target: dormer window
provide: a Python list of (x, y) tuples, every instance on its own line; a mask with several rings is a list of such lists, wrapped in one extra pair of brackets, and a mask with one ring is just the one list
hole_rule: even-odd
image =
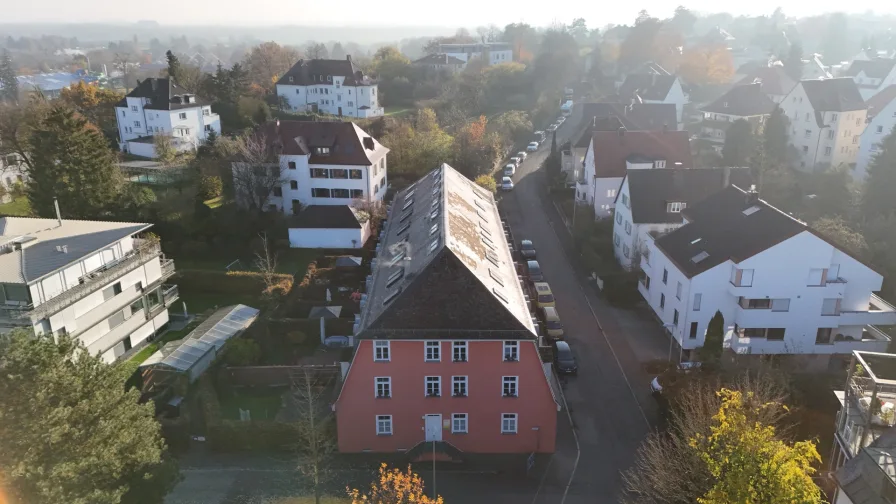
[(725, 101), (727, 102), (723, 102), (723, 108), (728, 108), (729, 106), (729, 102)]
[(318, 147), (315, 152), (319, 155), (329, 155), (330, 153), (330, 148), (328, 147)]
[(666, 167), (666, 161), (664, 160), (659, 160), (655, 161), (655, 168), (660, 169), (662, 169)]
[(672, 213), (679, 213), (686, 208), (686, 202), (667, 202), (667, 212)]
[(293, 76), (289, 76), (288, 78), (288, 82), (292, 83), (294, 82), (294, 78)]
[(330, 75), (327, 76), (327, 81), (330, 82), (332, 82), (332, 76)]

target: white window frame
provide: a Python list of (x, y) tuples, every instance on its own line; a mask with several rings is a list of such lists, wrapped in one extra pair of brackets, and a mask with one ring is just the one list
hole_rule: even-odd
[(667, 202), (667, 213), (681, 213), (682, 210), (686, 208), (686, 202)]
[(376, 415), (376, 434), (380, 436), (391, 435), (393, 434), (392, 415)]
[(683, 292), (683, 286), (682, 282), (678, 281), (677, 283), (676, 290), (676, 298), (681, 301), (682, 290)]
[[(441, 376), (425, 376), (425, 382), (424, 397), (441, 397)], [(430, 384), (435, 384), (435, 394), (430, 394)]]
[(178, 115), (179, 120), (186, 120), (187, 118), (187, 113), (185, 112), (179, 113), (179, 117)]
[[(461, 376), (452, 376), (452, 397), (469, 397), (469, 380), (467, 375), (463, 375)], [(456, 387), (459, 383), (463, 385), (463, 394), (458, 394)]]
[[(501, 420), (501, 434), (516, 434), (518, 431), (518, 414), (514, 413), (502, 413)], [(512, 429), (511, 425), (505, 422), (512, 422)]]
[[(451, 429), (452, 434), (464, 434), (468, 433), (468, 413), (453, 413), (451, 419)], [(462, 425), (462, 428), (459, 426)]]
[[(504, 341), (503, 344), (503, 354), (502, 354), (504, 362), (517, 362), (520, 360), (519, 351), (519, 341)], [(509, 356), (514, 358), (508, 358)]]
[(389, 362), (391, 359), (391, 355), (390, 342), (388, 341), (375, 340), (373, 344), (374, 344), (374, 348), (373, 357), (375, 362)]
[[(469, 346), (467, 341), (453, 341), (452, 344), (452, 362), (468, 362), (469, 358)], [(459, 351), (462, 351), (462, 359), (459, 359), (458, 356)]]
[[(375, 377), (375, 398), (391, 398), (391, 377)], [(381, 386), (382, 385), (385, 393), (381, 394)]]
[(441, 341), (426, 341), (424, 347), (425, 352), (424, 357), (425, 362), (441, 362)]
[(702, 300), (702, 293), (695, 293), (694, 296), (693, 307), (693, 311), (700, 311)]
[[(502, 382), (501, 397), (519, 397), (519, 376), (502, 376)], [(507, 392), (509, 388), (510, 393)]]

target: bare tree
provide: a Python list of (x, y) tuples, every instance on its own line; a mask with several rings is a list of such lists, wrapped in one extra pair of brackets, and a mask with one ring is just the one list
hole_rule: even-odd
[(302, 475), (309, 479), (313, 489), (316, 504), (320, 504), (323, 485), (333, 476), (330, 465), (332, 455), (336, 448), (334, 433), (334, 419), (330, 405), (329, 396), (336, 375), (322, 371), (305, 368), (292, 374), (292, 396), (298, 411), (298, 419), (296, 423), (299, 439), (297, 468)]
[(329, 57), (329, 53), (328, 49), (326, 45), (322, 43), (318, 43), (313, 41), (309, 41), (304, 48), (304, 52), (307, 58), (312, 59), (326, 59)]
[(275, 83), (300, 57), (300, 52), (290, 46), (283, 46), (271, 41), (252, 47), (245, 61), (254, 83), (267, 90), (273, 89)]
[(261, 274), (267, 291), (272, 291), (275, 283), (275, 278), (277, 266), (277, 254), (271, 252), (267, 233), (258, 233), (262, 241), (262, 251), (256, 252), (254, 264), (256, 268)]
[(238, 202), (253, 210), (260, 211), (267, 209), (268, 202), (276, 189), (281, 187), (284, 181), (279, 158), (273, 145), (264, 133), (248, 133), (227, 141), (223, 139), (219, 142), (225, 144), (223, 149), (233, 160), (232, 166), (233, 188)]
[(130, 88), (130, 81), (132, 65), (131, 61), (132, 55), (128, 53), (118, 53), (116, 52), (114, 56), (113, 65), (114, 68), (122, 73), (122, 80), (126, 94)]

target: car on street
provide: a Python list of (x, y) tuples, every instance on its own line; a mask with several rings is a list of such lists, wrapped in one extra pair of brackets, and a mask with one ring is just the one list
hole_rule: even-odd
[(557, 341), (554, 343), (555, 349), (554, 356), (555, 366), (558, 374), (566, 374), (577, 375), (577, 366), (575, 357), (569, 345), (566, 341)]
[(544, 281), (544, 277), (538, 261), (534, 260), (530, 260), (525, 263), (526, 274), (530, 282), (540, 282)]
[(511, 178), (506, 176), (502, 178), (501, 187), (502, 191), (509, 191), (513, 190), (514, 186), (514, 184)]
[(513, 177), (511, 176), (515, 175), (516, 165), (512, 163), (510, 163), (504, 166), (504, 176), (509, 177)]
[(539, 143), (533, 141), (528, 144), (526, 150), (530, 152), (534, 152), (538, 150), (539, 146)]
[(556, 124), (551, 124), (546, 130), (549, 132), (553, 132), (557, 130), (558, 129), (558, 125)]
[(534, 290), (536, 306), (539, 308), (552, 307), (556, 307), (556, 301), (548, 283), (544, 282), (534, 282)]
[(545, 327), (546, 327), (547, 336), (553, 339), (563, 339), (564, 333), (563, 327), (558, 314), (556, 307), (546, 307), (542, 309), (542, 313)]
[(565, 116), (561, 116), (557, 119), (557, 123), (560, 125), (561, 125), (566, 121), (566, 117)]
[(516, 157), (518, 157), (524, 160), (527, 158), (527, 152), (525, 151), (520, 151), (516, 153)]
[(514, 156), (516, 157), (510, 157), (510, 162), (514, 164), (518, 167), (520, 166), (522, 162), (522, 158)]
[(545, 132), (540, 130), (539, 131), (535, 131), (533, 134), (533, 141), (534, 141), (540, 144), (544, 142), (545, 141), (547, 137)]
[(523, 239), (520, 243), (519, 249), (521, 257), (528, 260), (537, 258), (536, 250), (532, 241), (527, 239)]

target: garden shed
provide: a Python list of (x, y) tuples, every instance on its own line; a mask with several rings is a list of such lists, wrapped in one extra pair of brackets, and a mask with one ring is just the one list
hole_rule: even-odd
[(370, 224), (368, 214), (346, 205), (311, 205), (302, 210), (298, 215), (293, 217), (289, 225), (288, 234), (291, 247), (297, 248), (360, 249), (370, 236)]
[[(183, 339), (169, 342), (142, 363), (141, 368), (145, 369), (144, 374), (164, 374), (169, 373), (186, 374), (192, 384), (209, 367), (226, 341), (241, 334), (257, 319), (260, 310), (241, 304), (222, 308), (218, 310), (201, 323)], [(157, 382), (159, 375), (151, 378)]]

